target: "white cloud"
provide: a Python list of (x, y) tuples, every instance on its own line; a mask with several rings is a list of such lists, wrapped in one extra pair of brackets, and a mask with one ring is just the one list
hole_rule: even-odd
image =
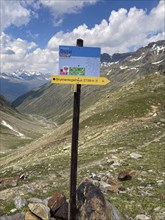
[(8, 34), (7, 36), (4, 32), (0, 37), (1, 45), (1, 71), (12, 72), (19, 69), (25, 69), (29, 71), (54, 72), (53, 73), (57, 70), (57, 62), (58, 52), (56, 51), (52, 51), (48, 49), (43, 49), (37, 48), (37, 45), (33, 42), (28, 42), (19, 38), (15, 39), (12, 39)]
[(156, 40), (164, 39), (165, 16), (165, 5), (164, 1), (160, 1), (157, 7), (153, 8), (149, 15), (145, 10), (134, 7), (128, 10), (122, 8), (117, 11), (112, 11), (108, 21), (104, 20), (100, 24), (96, 24), (93, 28), (90, 29), (84, 24), (76, 28), (71, 32), (66, 33), (60, 32), (55, 35), (49, 40), (48, 45), (49, 50), (57, 50), (59, 45), (75, 45), (76, 38), (80, 38), (84, 39), (84, 46), (98, 46), (102, 48), (102, 52), (107, 52), (111, 54), (118, 52), (128, 52), (130, 48), (137, 48), (145, 45), (155, 39)]
[(59, 45), (72, 45), (72, 46), (76, 44), (76, 39), (81, 38), (84, 40), (84, 46), (94, 46), (101, 47), (102, 53), (107, 52), (111, 54), (118, 52), (128, 52), (132, 48), (138, 48), (146, 45), (151, 42), (161, 40), (165, 38), (165, 34), (164, 21), (165, 12), (164, 1), (160, 1), (157, 7), (153, 8), (149, 14), (145, 10), (134, 7), (128, 10), (122, 8), (117, 11), (112, 11), (108, 20), (103, 19), (100, 24), (96, 24), (93, 28), (90, 28), (85, 24), (80, 25), (71, 32), (64, 33), (62, 31), (55, 34), (49, 41), (46, 48), (44, 49), (37, 48), (37, 45), (33, 42), (28, 42), (24, 40), (20, 39), (12, 39), (7, 35), (3, 33), (2, 36), (2, 64), (3, 71), (13, 71), (17, 69), (37, 70), (43, 72), (47, 72), (56, 73), (57, 69), (58, 60), (58, 51)]
[(25, 69), (27, 69), (31, 71), (35, 71), (37, 70), (46, 73), (54, 73), (56, 72), (58, 68), (58, 61), (57, 63), (58, 52), (56, 51), (51, 51), (47, 49), (41, 50), (43, 49), (37, 48), (36, 50), (31, 53), (26, 55), (25, 57), (26, 63)]
[[(28, 42), (19, 38), (15, 39), (13, 39), (8, 35), (6, 35), (3, 31), (0, 37), (1, 45), (0, 52), (1, 50), (1, 71), (8, 71), (10, 72), (20, 68), (22, 69), (26, 65), (26, 61), (25, 58), (27, 54), (31, 53), (31, 51), (35, 49), (38, 46), (33, 42)], [(27, 67), (28, 69), (28, 66)]]
[(39, 2), (43, 5), (47, 7), (56, 15), (56, 14), (60, 14), (61, 15), (66, 13), (68, 14), (72, 13), (76, 13), (85, 6), (88, 5), (94, 4), (99, 1), (97, 0), (80, 0), (82, 1), (78, 0), (69, 1), (67, 0), (60, 1), (44, 0), (39, 0)]
[[(34, 17), (38, 18), (38, 11), (41, 7), (45, 7), (49, 9), (49, 10), (53, 16), (52, 21), (54, 24), (54, 26), (58, 26), (63, 22), (63, 18), (64, 14), (78, 13), (83, 7), (94, 4), (99, 1), (102, 1), (100, 0), (80, 0), (82, 1), (76, 0), (71, 1), (65, 0), (60, 1), (52, 0), (0, 0), (1, 7), (0, 8), (0, 20), (1, 18), (0, 28), (1, 32), (12, 25), (19, 27), (19, 26), (28, 24), (31, 18)], [(30, 7), (32, 9), (29, 9), (29, 5)]]
[(54, 1), (52, 0), (39, 0), (39, 3), (43, 5), (43, 6), (48, 8), (51, 12), (54, 18), (54, 25), (57, 26), (61, 24), (63, 20), (63, 15), (66, 14), (79, 13), (82, 8), (86, 6), (96, 4), (96, 3), (101, 0), (71, 0)]
[(10, 1), (1, 0), (1, 6), (0, 10), (1, 20), (0, 26), (1, 24), (1, 32), (5, 30), (5, 29), (11, 25), (19, 26), (24, 25), (25, 25), (29, 22), (30, 18), (30, 11), (23, 7), (18, 0)]

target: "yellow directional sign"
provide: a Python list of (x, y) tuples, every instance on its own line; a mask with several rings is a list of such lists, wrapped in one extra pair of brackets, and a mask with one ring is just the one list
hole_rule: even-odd
[(51, 83), (58, 84), (78, 84), (95, 85), (105, 85), (109, 83), (110, 81), (110, 80), (104, 77), (95, 77), (79, 76), (81, 77), (77, 76), (70, 76), (52, 75), (51, 78)]

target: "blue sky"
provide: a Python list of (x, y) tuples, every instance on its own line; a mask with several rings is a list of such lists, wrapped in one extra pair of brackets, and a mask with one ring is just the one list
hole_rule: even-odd
[(84, 39), (84, 46), (101, 47), (101, 51), (111, 54), (118, 52), (125, 52), (133, 50), (146, 45), (150, 42), (164, 39), (165, 35), (164, 25), (165, 13), (165, 4), (164, 0), (71, 0), (0, 0), (1, 4), (1, 62), (2, 66), (1, 71), (6, 71), (10, 72), (19, 69), (25, 69), (31, 71), (51, 72), (55, 73), (58, 62), (58, 49), (59, 45), (75, 45), (76, 39), (80, 38)]

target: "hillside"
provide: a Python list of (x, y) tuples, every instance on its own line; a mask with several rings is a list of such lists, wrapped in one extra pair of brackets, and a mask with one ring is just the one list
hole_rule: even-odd
[[(164, 208), (165, 191), (164, 193), (165, 179), (165, 103), (165, 64), (164, 45), (165, 41), (161, 41), (140, 49), (131, 56), (117, 63), (102, 63), (102, 74), (110, 79), (111, 83), (105, 86), (82, 86), (79, 140), (78, 165), (78, 185), (84, 178), (91, 181), (101, 189), (107, 199), (125, 215), (127, 219), (131, 220), (136, 219), (136, 215), (142, 215), (149, 220), (161, 220), (165, 218)], [(41, 114), (35, 117), (47, 117), (50, 121), (59, 124), (46, 134), (23, 146), (21, 142), (18, 142), (17, 148), (4, 154), (1, 154), (0, 169), (0, 213), (5, 214), (10, 214), (12, 209), (15, 208), (13, 199), (20, 194), (27, 202), (35, 198), (44, 199), (49, 197), (55, 192), (63, 191), (68, 199), (69, 197), (70, 171), (70, 153), (72, 134), (72, 104), (73, 92), (71, 92), (70, 86), (54, 85), (47, 84), (16, 100), (18, 104), (17, 110), (31, 114)], [(17, 178), (23, 176), (26, 178), (20, 179)], [(27, 206), (22, 209), (27, 211)], [(20, 133), (20, 127), (16, 127)], [(37, 131), (40, 132), (39, 126)], [(10, 123), (11, 120), (5, 122)], [(32, 129), (32, 133), (36, 130)]]
[[(99, 100), (102, 93), (106, 93), (110, 91), (113, 91), (120, 87), (129, 83), (133, 80), (137, 79), (144, 75), (156, 72), (163, 73), (165, 72), (165, 41), (157, 41), (159, 42), (149, 44), (147, 47), (141, 48), (124, 59), (116, 63), (110, 62), (103, 62), (101, 69), (101, 75), (106, 77), (110, 79), (111, 83), (106, 86), (82, 86), (81, 105), (82, 112), (89, 104), (93, 105), (97, 100)], [(67, 85), (52, 85), (49, 83), (24, 95), (15, 100), (13, 104), (19, 111), (30, 114), (38, 114), (53, 120), (57, 123), (63, 123), (67, 119), (72, 117), (72, 102), (73, 92), (71, 92), (71, 86)]]
[(22, 114), (12, 107), (10, 103), (8, 101), (7, 102), (3, 96), (0, 96), (0, 127), (1, 133), (0, 140), (0, 155), (6, 153), (19, 146), (22, 146), (30, 142), (35, 139), (39, 138), (40, 137), (49, 130), (53, 127), (53, 125), (44, 119), (40, 117), (40, 119), (38, 116), (34, 117), (27, 115)]
[[(142, 77), (141, 79), (134, 81), (112, 92), (103, 93), (98, 101), (81, 113), (79, 148), (78, 177), (78, 184), (85, 177), (107, 175), (111, 175), (117, 183), (123, 186), (122, 191), (107, 192), (105, 197), (109, 200), (124, 213), (134, 219), (137, 214), (144, 213), (154, 219), (163, 208), (164, 188), (164, 151), (165, 131), (164, 133), (165, 121), (164, 117), (165, 113), (164, 103), (165, 97), (164, 89), (165, 79), (164, 74), (154, 73)], [(68, 197), (69, 183), (70, 149), (71, 143), (71, 120), (69, 120), (50, 133), (26, 146), (19, 149), (12, 153), (1, 158), (0, 166), (1, 172), (1, 177), (15, 177), (21, 174), (25, 174), (28, 178), (18, 183), (18, 186), (2, 188), (0, 192), (1, 204), (1, 209), (7, 212), (14, 206), (12, 200), (17, 195), (22, 195), (26, 199), (30, 197), (46, 198), (56, 191), (64, 191)], [(133, 173), (132, 179), (127, 181), (119, 181), (117, 177), (120, 172), (129, 172)], [(155, 211), (158, 206), (160, 211)]]

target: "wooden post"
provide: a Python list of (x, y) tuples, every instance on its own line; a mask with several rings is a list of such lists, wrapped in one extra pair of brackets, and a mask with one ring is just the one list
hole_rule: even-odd
[[(77, 170), (78, 152), (78, 143), (79, 127), (79, 123), (80, 105), (80, 99), (81, 89), (81, 85), (76, 85), (76, 90), (74, 93), (74, 100), (73, 113), (72, 132), (72, 137), (71, 156), (71, 160), (70, 179), (70, 216), (69, 220), (75, 220), (76, 218), (76, 193), (77, 175)], [(83, 45), (83, 40), (81, 39), (77, 39), (76, 46), (78, 46), (82, 47)]]

